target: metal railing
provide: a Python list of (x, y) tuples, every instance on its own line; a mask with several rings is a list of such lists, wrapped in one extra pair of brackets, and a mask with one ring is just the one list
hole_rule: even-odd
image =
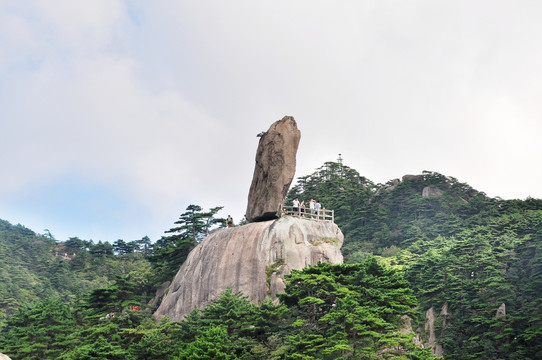
[(318, 210), (314, 209), (306, 208), (298, 208), (295, 212), (293, 206), (281, 205), (280, 212), (281, 216), (288, 215), (293, 216), (320, 221), (329, 221), (334, 222), (334, 210), (330, 210), (322, 208)]

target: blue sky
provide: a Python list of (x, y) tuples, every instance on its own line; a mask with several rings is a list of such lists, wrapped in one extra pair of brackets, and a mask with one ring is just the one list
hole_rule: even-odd
[(272, 1), (174, 1), (66, 0), (34, 1), (0, 0), (0, 160), (3, 170), (0, 179), (0, 217), (13, 223), (20, 223), (41, 234), (47, 228), (60, 241), (72, 236), (98, 241), (133, 240), (147, 235), (155, 241), (168, 229), (189, 204), (225, 207), (220, 216), (232, 215), (236, 221), (244, 215), (259, 133), (285, 115), (295, 116), (302, 134), (297, 163), (297, 176), (305, 175), (341, 154), (346, 164), (377, 183), (430, 169), (453, 177), (493, 196), (510, 198), (542, 197), (542, 141), (542, 43), (542, 4), (530, 1), (431, 1)]

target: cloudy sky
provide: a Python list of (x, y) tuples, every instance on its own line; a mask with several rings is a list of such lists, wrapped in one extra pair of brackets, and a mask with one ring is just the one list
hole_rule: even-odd
[(306, 175), (341, 153), (345, 164), (377, 183), (430, 169), (454, 177), (495, 198), (542, 198), (542, 1), (300, 1), (54, 0), (42, 1), (0, 0), (0, 219), (22, 224), (41, 234), (47, 228), (59, 241), (75, 236), (96, 241), (135, 240), (147, 235), (155, 241), (168, 229), (189, 204), (225, 207), (220, 216), (231, 214), (236, 222), (244, 215), (258, 141), (256, 135), (287, 114), (295, 117), (302, 134), (297, 160), (297, 176)]

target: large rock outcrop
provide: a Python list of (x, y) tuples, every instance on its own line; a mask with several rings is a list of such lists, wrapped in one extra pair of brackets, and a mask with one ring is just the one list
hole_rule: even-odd
[(285, 197), (295, 174), (296, 164), (296, 155), (301, 135), (294, 118), (286, 115), (283, 119), (272, 124), (268, 131), (261, 136), (256, 155), (256, 163), (248, 198), (248, 203), (245, 216), (248, 222), (265, 221), (278, 218), (279, 208)]
[(288, 274), (294, 269), (301, 269), (319, 262), (342, 263), (343, 259), (340, 249), (344, 238), (337, 224), (285, 216), (277, 220), (252, 223), (240, 227), (228, 228), (215, 231), (206, 238), (191, 252), (175, 277), (169, 291), (155, 315), (159, 318), (166, 315), (173, 320), (181, 320), (195, 307), (203, 308), (225, 291), (229, 287), (235, 292), (242, 292), (252, 303), (260, 304), (268, 295), (276, 300), (276, 294), (284, 291), (284, 275)]
[(439, 197), (443, 195), (443, 191), (436, 187), (432, 186), (427, 186), (423, 188), (422, 193), (422, 197), (425, 197), (423, 198), (434, 196)]

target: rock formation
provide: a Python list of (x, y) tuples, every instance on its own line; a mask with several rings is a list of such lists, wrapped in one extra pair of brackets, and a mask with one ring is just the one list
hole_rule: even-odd
[(165, 294), (169, 288), (169, 287), (171, 283), (170, 281), (167, 281), (161, 284), (156, 291), (154, 298), (149, 301), (148, 304), (151, 308), (154, 308), (160, 304), (160, 300)]
[(429, 332), (429, 336), (427, 341), (424, 345), (427, 347), (431, 347), (433, 355), (440, 357), (444, 356), (443, 355), (443, 349), (442, 345), (436, 342), (435, 327), (435, 322), (436, 316), (435, 312), (434, 307), (427, 310), (426, 315), (425, 330)]
[(239, 227), (222, 229), (214, 232), (206, 238), (191, 252), (175, 277), (165, 298), (155, 314), (158, 319), (165, 315), (174, 320), (182, 320), (195, 306), (203, 308), (230, 287), (234, 292), (242, 292), (252, 303), (260, 304), (268, 295), (276, 300), (276, 294), (284, 291), (284, 275), (288, 274), (294, 269), (301, 269), (319, 262), (342, 263), (343, 259), (340, 249), (344, 237), (337, 224), (286, 216), (276, 220), (252, 223)]
[(0, 360), (11, 360), (11, 358), (6, 355), (5, 355), (1, 353), (0, 354)]
[(278, 218), (279, 208), (286, 195), (294, 176), (296, 167), (296, 155), (301, 135), (294, 118), (286, 115), (283, 119), (272, 124), (268, 131), (261, 136), (256, 155), (256, 163), (251, 186), (249, 192), (246, 214), (247, 222), (265, 221)]
[(388, 192), (390, 192), (396, 189), (397, 187), (401, 182), (399, 179), (394, 179), (392, 180), (382, 187), (378, 188), (376, 195), (378, 195), (382, 193), (383, 191)]
[(423, 188), (422, 193), (422, 197), (438, 196), (442, 196), (443, 194), (442, 190), (441, 190), (438, 188), (431, 186), (427, 186)]
[(407, 181), (423, 181), (423, 175), (413, 175), (407, 174), (402, 177), (402, 181), (404, 182)]
[(506, 316), (506, 304), (504, 303), (502, 303), (497, 310), (495, 317), (498, 318), (505, 316)]

